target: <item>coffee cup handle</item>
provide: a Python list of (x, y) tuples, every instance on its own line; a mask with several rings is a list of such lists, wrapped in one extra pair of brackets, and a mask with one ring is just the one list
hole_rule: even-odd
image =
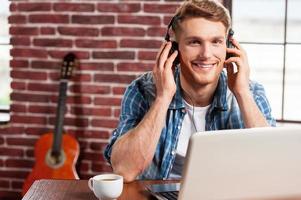
[(90, 178), (88, 181), (88, 185), (91, 190), (94, 191), (93, 188), (93, 178)]

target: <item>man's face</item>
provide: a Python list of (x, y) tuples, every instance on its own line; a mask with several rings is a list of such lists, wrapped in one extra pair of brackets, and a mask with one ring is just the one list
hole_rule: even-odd
[(226, 30), (224, 25), (220, 22), (215, 22), (207, 20), (203, 18), (191, 18), (187, 19), (180, 23), (180, 30), (177, 31), (176, 36), (179, 46), (180, 55), (181, 59), (181, 78), (183, 79), (189, 84), (193, 87), (197, 87), (202, 86), (213, 83), (217, 83), (220, 74), (223, 68), (223, 64), (225, 60), (226, 52)]

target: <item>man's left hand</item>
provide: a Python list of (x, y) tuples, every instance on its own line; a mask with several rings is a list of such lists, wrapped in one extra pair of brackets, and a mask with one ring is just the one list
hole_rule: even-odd
[[(231, 57), (225, 61), (225, 65), (227, 69), (228, 80), (228, 84), (229, 88), (234, 94), (235, 96), (239, 94), (242, 94), (246, 92), (249, 92), (249, 79), (250, 69), (249, 67), (247, 55), (245, 51), (236, 40), (232, 38), (231, 41), (235, 47), (236, 48), (227, 48), (227, 53), (229, 53), (233, 55), (233, 57)], [(234, 71), (232, 62), (236, 64), (237, 68), (237, 72)]]

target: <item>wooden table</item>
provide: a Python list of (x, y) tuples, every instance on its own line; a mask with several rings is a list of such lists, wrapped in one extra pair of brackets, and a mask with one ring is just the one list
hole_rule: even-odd
[[(24, 195), (23, 200), (57, 200), (97, 200), (92, 191), (89, 189), (87, 180), (55, 180), (45, 179), (41, 180), (35, 181), (26, 194)], [(124, 184), (123, 192), (122, 193), (118, 200), (143, 200), (154, 199), (145, 188), (145, 185), (149, 184), (162, 183), (163, 181), (135, 181), (128, 184)], [(179, 182), (177, 181), (165, 181), (163, 183), (173, 182)]]

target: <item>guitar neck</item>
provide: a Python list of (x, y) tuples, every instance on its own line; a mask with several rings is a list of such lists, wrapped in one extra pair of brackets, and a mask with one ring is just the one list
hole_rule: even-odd
[(65, 105), (66, 99), (67, 88), (68, 84), (67, 79), (61, 79), (60, 84), (59, 95), (57, 108), (56, 115), (55, 127), (54, 134), (54, 138), (52, 146), (52, 154), (55, 155), (60, 155), (61, 145), (62, 136), (63, 132), (64, 118), (66, 107)]

